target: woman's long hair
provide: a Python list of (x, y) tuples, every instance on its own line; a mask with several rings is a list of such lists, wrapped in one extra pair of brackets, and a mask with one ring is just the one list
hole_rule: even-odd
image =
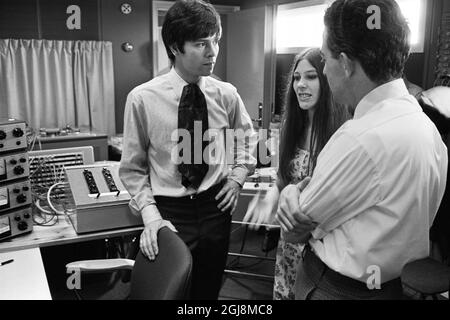
[(280, 137), (280, 154), (278, 176), (282, 187), (286, 186), (292, 180), (291, 173), (291, 161), (294, 157), (297, 149), (306, 137), (307, 124), (309, 120), (308, 111), (300, 108), (296, 93), (293, 88), (294, 72), (300, 61), (306, 59), (316, 70), (318, 75), (320, 86), (320, 96), (315, 107), (314, 115), (312, 120), (311, 138), (309, 148), (310, 153), (309, 172), (312, 173), (316, 164), (318, 155), (334, 132), (347, 120), (350, 118), (347, 108), (334, 102), (327, 80), (323, 72), (324, 64), (318, 48), (310, 48), (297, 55), (294, 60), (288, 79), (283, 105), (282, 125)]

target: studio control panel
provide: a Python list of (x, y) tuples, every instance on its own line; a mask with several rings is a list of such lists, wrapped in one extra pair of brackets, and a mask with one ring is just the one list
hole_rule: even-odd
[(26, 122), (14, 119), (6, 119), (0, 118), (0, 242), (4, 239), (23, 234), (32, 231), (33, 227), (32, 210), (31, 206), (32, 200), (32, 196), (31, 183), (29, 178), (30, 172), (29, 158), (27, 149), (26, 126)]
[(22, 209), (4, 213), (5, 214), (0, 215), (0, 241), (4, 239), (12, 237), (26, 233), (32, 231), (33, 226), (32, 213), (31, 207), (27, 207)]
[(65, 175), (69, 184), (70, 188), (67, 188), (69, 201), (74, 208), (76, 208), (75, 213), (68, 215), (76, 232), (80, 234), (95, 231), (127, 227), (142, 225), (142, 219), (131, 212), (128, 205), (131, 198), (128, 192), (122, 183), (118, 174), (119, 167), (119, 163), (112, 163), (104, 164), (100, 163), (98, 164), (68, 167), (65, 168)]
[(25, 122), (12, 119), (0, 119), (0, 153), (8, 152), (27, 148), (26, 131), (26, 126)]
[(27, 153), (22, 152), (20, 153), (4, 155), (0, 155), (0, 182), (5, 182), (17, 179), (29, 177), (29, 161)]
[(21, 182), (16, 182), (0, 186), (0, 212), (7, 210), (12, 209), (31, 204), (31, 185), (29, 180)]

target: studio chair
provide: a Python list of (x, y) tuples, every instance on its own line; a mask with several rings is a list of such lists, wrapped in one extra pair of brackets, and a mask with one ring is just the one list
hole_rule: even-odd
[(450, 290), (450, 267), (447, 265), (430, 257), (419, 259), (411, 262), (405, 265), (402, 271), (401, 277), (402, 283), (405, 287), (412, 290), (420, 295), (420, 298), (426, 300), (430, 295), (434, 300), (438, 300), (438, 295)]
[(190, 286), (192, 267), (192, 257), (189, 249), (177, 234), (165, 226), (158, 231), (158, 240), (159, 252), (155, 260), (150, 261), (139, 251), (136, 256), (135, 260), (127, 259), (102, 259), (78, 261), (67, 264), (66, 267), (70, 274), (74, 270), (78, 270), (82, 273), (96, 273), (113, 272), (121, 270), (131, 270), (131, 279), (128, 284), (129, 288), (126, 288), (129, 293), (126, 298), (133, 300), (177, 300), (188, 299)]

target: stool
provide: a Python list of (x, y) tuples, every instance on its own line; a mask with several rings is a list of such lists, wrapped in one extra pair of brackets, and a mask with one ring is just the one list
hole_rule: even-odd
[(413, 261), (405, 265), (402, 271), (401, 278), (403, 285), (419, 293), (421, 298), (425, 300), (430, 295), (434, 300), (438, 299), (437, 295), (450, 290), (450, 267), (434, 259), (428, 257)]

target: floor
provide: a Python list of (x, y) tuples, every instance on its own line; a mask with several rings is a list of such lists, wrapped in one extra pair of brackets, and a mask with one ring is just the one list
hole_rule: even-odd
[[(231, 233), (230, 252), (258, 256), (258, 258), (254, 258), (238, 257), (229, 255), (227, 265), (227, 269), (233, 272), (225, 272), (224, 282), (218, 299), (227, 300), (271, 300), (273, 287), (274, 262), (276, 249), (276, 233), (271, 233), (268, 238), (264, 231), (245, 230), (246, 228), (241, 225), (234, 225)], [(264, 244), (271, 251), (263, 250)], [(245, 246), (242, 245), (245, 238)], [(245, 275), (248, 273), (257, 275)], [(269, 243), (267, 245), (267, 239), (269, 239)], [(266, 276), (261, 278), (259, 275)], [(241, 274), (235, 273), (240, 272)]]

